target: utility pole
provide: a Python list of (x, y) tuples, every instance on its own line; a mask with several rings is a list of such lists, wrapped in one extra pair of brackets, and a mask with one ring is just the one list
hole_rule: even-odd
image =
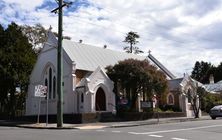
[(57, 13), (58, 11), (58, 39), (57, 56), (57, 92), (58, 96), (57, 103), (57, 127), (62, 128), (63, 126), (63, 85), (64, 87), (63, 78), (63, 55), (62, 40), (63, 22), (63, 7), (65, 6), (69, 7), (72, 3), (73, 2), (65, 2), (62, 0), (56, 0), (58, 7), (50, 12)]

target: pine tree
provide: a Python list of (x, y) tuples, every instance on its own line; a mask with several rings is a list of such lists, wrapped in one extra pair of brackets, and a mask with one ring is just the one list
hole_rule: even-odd
[(131, 32), (128, 32), (126, 36), (124, 41), (122, 42), (125, 42), (129, 44), (131, 46), (128, 46), (124, 47), (124, 50), (128, 53), (135, 53), (133, 54), (143, 53), (143, 51), (139, 49), (139, 48), (135, 46), (138, 42), (139, 44), (139, 41), (137, 40), (140, 36), (135, 32), (129, 31)]

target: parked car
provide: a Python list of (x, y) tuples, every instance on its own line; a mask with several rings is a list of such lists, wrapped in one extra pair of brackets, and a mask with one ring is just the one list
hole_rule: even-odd
[(212, 119), (216, 119), (216, 117), (222, 117), (222, 105), (216, 105), (218, 106), (214, 106), (210, 111), (209, 114)]

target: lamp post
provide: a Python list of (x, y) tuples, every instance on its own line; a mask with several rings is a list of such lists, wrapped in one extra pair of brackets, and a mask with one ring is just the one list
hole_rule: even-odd
[(67, 7), (73, 3), (71, 2), (65, 2), (62, 0), (56, 0), (58, 7), (50, 12), (57, 13), (58, 11), (58, 39), (57, 56), (57, 92), (58, 96), (57, 105), (57, 127), (63, 127), (63, 85), (64, 87), (63, 78), (63, 57), (62, 40), (62, 34), (63, 26), (62, 28), (63, 22), (63, 10), (62, 10), (64, 6), (68, 6)]

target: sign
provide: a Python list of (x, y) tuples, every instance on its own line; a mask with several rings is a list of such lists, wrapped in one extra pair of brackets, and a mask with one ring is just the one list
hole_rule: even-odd
[(124, 105), (128, 104), (128, 100), (126, 99), (121, 99), (120, 102), (120, 104)]
[(141, 107), (144, 108), (151, 108), (152, 106), (152, 102), (146, 101), (148, 102), (142, 101), (141, 102)]
[(47, 86), (40, 85), (36, 85), (38, 86), (35, 86), (35, 96), (38, 97), (46, 97), (47, 90)]

